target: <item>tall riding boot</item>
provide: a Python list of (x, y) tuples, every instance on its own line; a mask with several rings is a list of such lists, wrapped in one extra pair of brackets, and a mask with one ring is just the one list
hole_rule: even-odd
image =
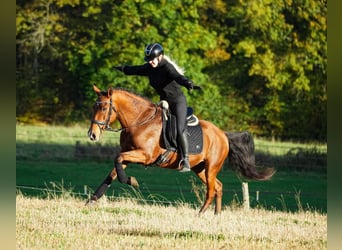
[(178, 138), (178, 145), (180, 150), (179, 150), (182, 155), (182, 158), (180, 162), (180, 166), (182, 163), (183, 167), (180, 171), (181, 172), (187, 172), (191, 170), (190, 167), (188, 152), (189, 145), (188, 144), (188, 140), (187, 135), (185, 130), (183, 133), (184, 134), (179, 135)]

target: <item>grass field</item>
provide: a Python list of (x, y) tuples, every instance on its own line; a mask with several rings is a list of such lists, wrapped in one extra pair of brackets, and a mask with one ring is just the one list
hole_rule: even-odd
[[(203, 201), (205, 189), (193, 173), (182, 174), (177, 171), (152, 167), (145, 168), (132, 163), (127, 169), (126, 174), (137, 177), (141, 188), (137, 190), (115, 181), (102, 199), (95, 206), (88, 207), (84, 205), (88, 195), (92, 193), (103, 180), (111, 169), (117, 141), (118, 134), (107, 132), (100, 143), (91, 144), (86, 136), (87, 128), (82, 126), (66, 127), (47, 126), (43, 127), (17, 125), (16, 152), (16, 183), (17, 187), (16, 204), (16, 249), (254, 249), (327, 249), (327, 203), (326, 190), (327, 186), (326, 167), (319, 156), (326, 154), (326, 145), (307, 145), (290, 143), (286, 146), (282, 143), (255, 140), (256, 152), (262, 152), (261, 158), (272, 159), (278, 171), (269, 182), (248, 182), (252, 209), (244, 210), (241, 205), (242, 197), (241, 180), (225, 165), (218, 177), (224, 184), (222, 215), (214, 216), (212, 205), (202, 217), (196, 216)], [(313, 159), (300, 158), (296, 153), (294, 160), (288, 160), (290, 149), (294, 148), (301, 154), (312, 147), (314, 154), (309, 154)], [(77, 152), (77, 145), (83, 145), (85, 150), (83, 155)], [(309, 162), (308, 168), (302, 166)]]
[(16, 249), (148, 249), (190, 249), (202, 250), (213, 249), (242, 249), (246, 250), (269, 249), (285, 250), (292, 249), (321, 249), (327, 249), (327, 216), (314, 212), (305, 212), (289, 213), (259, 209), (243, 210), (242, 208), (230, 207), (225, 208), (220, 216), (215, 216), (209, 211), (204, 216), (198, 217), (196, 211), (185, 203), (180, 203), (176, 206), (142, 204), (129, 200), (120, 200), (113, 202), (103, 199), (93, 207), (86, 207), (82, 201), (69, 196), (62, 198), (52, 196), (48, 199), (29, 198), (19, 194), (16, 198)]

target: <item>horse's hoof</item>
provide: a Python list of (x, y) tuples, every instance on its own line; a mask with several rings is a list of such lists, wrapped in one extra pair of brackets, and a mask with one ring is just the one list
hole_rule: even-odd
[(85, 204), (85, 206), (91, 206), (95, 204), (97, 202), (94, 200), (90, 199), (89, 198)]
[(130, 183), (133, 187), (138, 188), (139, 186), (139, 184), (136, 178), (134, 177), (130, 177)]

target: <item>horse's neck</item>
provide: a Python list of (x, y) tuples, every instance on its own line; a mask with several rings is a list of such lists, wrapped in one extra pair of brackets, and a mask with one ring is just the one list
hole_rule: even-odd
[(138, 123), (145, 118), (146, 113), (152, 112), (153, 108), (153, 103), (146, 100), (141, 97), (128, 92), (122, 92), (118, 95), (114, 95), (114, 102), (119, 115), (118, 119), (122, 127), (128, 127)]

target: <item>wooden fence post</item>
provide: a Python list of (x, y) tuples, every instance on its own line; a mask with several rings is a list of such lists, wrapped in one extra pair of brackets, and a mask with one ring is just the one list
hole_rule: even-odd
[(88, 185), (84, 185), (84, 195), (88, 195), (87, 186)]
[(246, 182), (242, 182), (242, 186), (243, 200), (243, 205), (244, 209), (248, 210), (250, 207), (249, 196), (248, 183)]

